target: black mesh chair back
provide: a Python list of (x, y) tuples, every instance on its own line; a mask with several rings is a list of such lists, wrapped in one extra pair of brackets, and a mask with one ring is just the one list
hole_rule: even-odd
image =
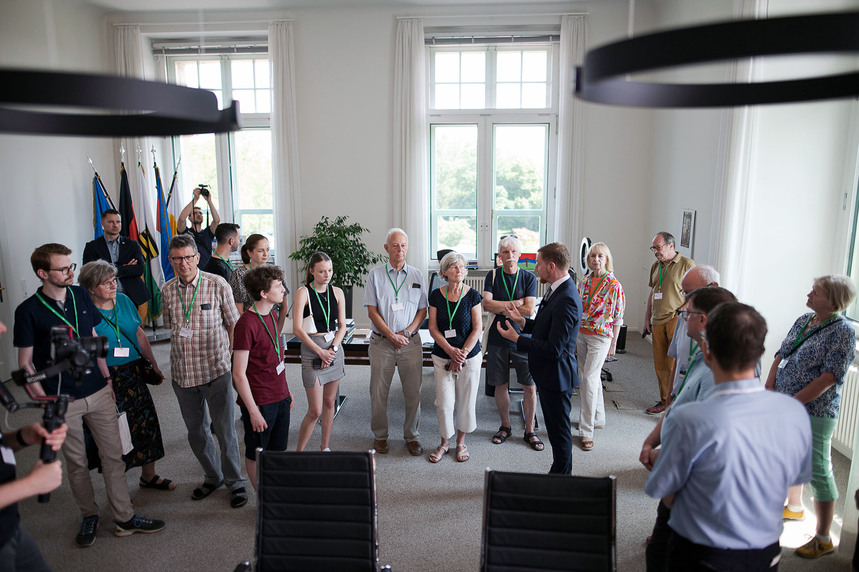
[(256, 571), (286, 571), (291, 570), (314, 571), (374, 571), (379, 570), (373, 452), (271, 452), (258, 450), (259, 502), (256, 542)]
[(595, 478), (545, 474), (510, 473), (490, 470), (486, 473), (483, 532), (480, 570), (488, 572), (538, 571), (616, 571), (616, 484), (615, 477)]

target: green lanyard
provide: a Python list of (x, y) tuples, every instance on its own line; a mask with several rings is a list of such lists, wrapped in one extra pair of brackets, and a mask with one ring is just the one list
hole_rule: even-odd
[[(792, 354), (797, 348), (816, 332), (824, 327), (829, 323), (836, 318), (840, 317), (840, 313), (836, 313), (806, 335), (803, 337), (797, 336), (797, 338), (794, 342)], [(801, 330), (800, 334), (806, 330), (813, 319), (815, 315), (813, 313)]]
[[(406, 273), (402, 281), (399, 286), (396, 286), (394, 282), (391, 277), (389, 272), (385, 272), (395, 292), (395, 301), (398, 302), (398, 294), (408, 277), (408, 269), (407, 265), (404, 265), (404, 269)], [(398, 273), (396, 269), (393, 270)]]
[(697, 352), (688, 364), (686, 372), (684, 376), (683, 381), (680, 387), (674, 395), (674, 397), (680, 394), (685, 385), (689, 375), (697, 362), (698, 358), (701, 354), (700, 352)]
[(119, 347), (122, 347), (120, 336), (120, 330), (118, 324), (118, 317), (116, 307), (116, 302), (114, 301), (112, 312), (113, 312), (113, 321), (112, 323), (105, 313), (105, 311), (99, 308), (99, 311), (107, 322), (112, 326), (115, 332), (117, 343)]
[(502, 282), (506, 291), (508, 295), (508, 300), (511, 301), (513, 300), (513, 294), (515, 293), (518, 282), (519, 271), (518, 267), (517, 270), (512, 290), (508, 288), (505, 274), (502, 268)]
[(659, 272), (658, 277), (659, 275), (658, 291), (662, 293), (662, 287), (664, 276), (666, 272), (663, 272), (664, 268), (663, 264), (661, 261), (659, 264)]
[[(278, 360), (282, 358), (278, 337), (274, 336), (268, 328), (266, 323), (263, 319), (254, 305), (253, 307), (254, 311), (259, 318), (262, 323), (272, 342), (275, 348), (277, 355)], [(277, 326), (272, 315), (273, 328), (276, 332)], [(271, 312), (268, 314), (271, 315)]]
[(234, 269), (230, 262), (226, 259), (221, 256), (216, 250), (214, 254), (224, 262), (228, 267), (232, 272)]
[(77, 337), (81, 337), (79, 331), (79, 325), (75, 298), (72, 291), (68, 290), (69, 294), (71, 295), (75, 320), (75, 324), (74, 326), (62, 315), (44, 299), (38, 291), (36, 295), (43, 305), (47, 308), (73, 330)]
[[(699, 349), (699, 345), (698, 343), (694, 341), (694, 339), (690, 337), (689, 350), (689, 358), (691, 359), (694, 353)], [(688, 368), (687, 366), (687, 370), (688, 372)]]
[[(590, 290), (585, 306), (589, 314), (591, 310), (591, 303), (593, 298), (608, 275), (607, 271), (600, 279), (595, 287)], [(593, 274), (591, 277), (590, 283), (593, 284)]]
[(327, 290), (326, 301), (327, 305), (327, 309), (322, 307), (321, 299), (318, 292), (316, 291), (315, 284), (311, 283), (311, 285), (316, 296), (325, 319), (326, 331), (330, 331), (330, 299), (331, 291), (330, 286)]
[(448, 316), (449, 318), (449, 328), (453, 329), (452, 320), (456, 313), (460, 304), (464, 290), (464, 284), (461, 289), (458, 301), (452, 312), (451, 313), (449, 302), (447, 295), (449, 292), (450, 287), (448, 285), (445, 298)]
[(194, 291), (194, 294), (192, 299), (190, 305), (186, 307), (179, 285), (180, 280), (177, 280), (177, 292), (179, 296), (183, 308), (183, 312), (185, 319), (185, 324), (187, 327), (190, 323), (190, 317), (193, 306), (196, 299), (199, 287), (200, 281), (200, 277), (198, 272), (197, 281)]

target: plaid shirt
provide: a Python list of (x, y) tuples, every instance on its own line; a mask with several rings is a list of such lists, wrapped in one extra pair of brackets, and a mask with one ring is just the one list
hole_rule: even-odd
[[(190, 285), (183, 285), (178, 277), (166, 282), (161, 291), (164, 316), (166, 325), (171, 328), (172, 339), (171, 356), (172, 380), (181, 387), (186, 388), (208, 383), (231, 370), (229, 333), (239, 318), (230, 287), (222, 277), (197, 270), (197, 278)], [(194, 333), (190, 338), (180, 336), (180, 330), (187, 326), (183, 308), (183, 301), (186, 306), (191, 305), (187, 327)], [(195, 287), (198, 291), (194, 300)]]

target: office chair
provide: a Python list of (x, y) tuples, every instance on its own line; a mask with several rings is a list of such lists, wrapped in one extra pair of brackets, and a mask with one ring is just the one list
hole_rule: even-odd
[(381, 571), (378, 559), (377, 519), (373, 452), (276, 452), (257, 449), (257, 465), (260, 482), (258, 492), (259, 503), (255, 544), (255, 570)]
[(484, 511), (480, 570), (484, 572), (507, 572), (532, 570), (549, 571), (559, 570), (616, 571), (616, 480), (614, 476), (599, 478), (546, 474), (513, 473), (487, 470), (485, 480)]

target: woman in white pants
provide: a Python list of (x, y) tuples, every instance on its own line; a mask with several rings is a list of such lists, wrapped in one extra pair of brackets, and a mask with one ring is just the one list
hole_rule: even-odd
[(480, 340), (482, 332), (482, 295), (463, 283), (466, 275), (466, 259), (460, 254), (451, 251), (440, 261), (440, 275), (447, 281), (447, 285), (433, 291), (429, 297), (429, 330), (435, 342), (432, 351), (436, 384), (436, 406), (441, 443), (429, 457), (430, 462), (438, 463), (450, 448), (449, 440), (456, 432), (456, 460), (460, 462), (468, 461), (469, 456), (465, 441), (465, 435), (476, 430), (476, 402), (482, 359)]
[(595, 428), (602, 428), (605, 424), (605, 409), (600, 373), (606, 358), (615, 354), (617, 338), (622, 325), (625, 306), (625, 296), (621, 285), (613, 274), (612, 256), (606, 244), (599, 242), (592, 245), (587, 254), (588, 273), (581, 281), (578, 286), (582, 302), (582, 315), (576, 350), (580, 383), (581, 402), (579, 428), (582, 449), (586, 451), (592, 450), (594, 446), (593, 436)]

